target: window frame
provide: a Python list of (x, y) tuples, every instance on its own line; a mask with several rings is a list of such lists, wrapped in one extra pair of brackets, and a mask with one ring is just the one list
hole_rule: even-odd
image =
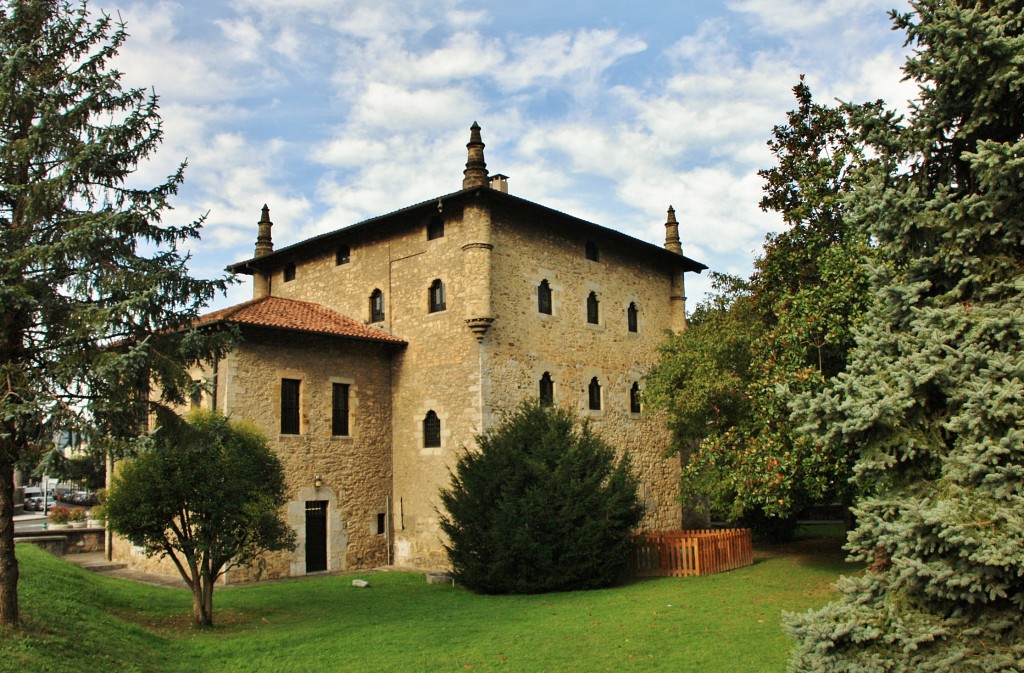
[(602, 405), (601, 384), (596, 376), (591, 379), (591, 380), (588, 386), (588, 409), (591, 411), (602, 411)]
[(445, 237), (445, 224), (443, 216), (440, 215), (440, 214), (429, 219), (426, 226), (426, 235), (428, 241), (435, 240)]
[(553, 406), (554, 402), (554, 382), (549, 372), (545, 371), (539, 379), (539, 388), (538, 401), (541, 406)]
[(283, 273), (283, 281), (285, 283), (294, 281), (296, 278), (297, 270), (295, 262), (289, 262), (284, 266)]
[(439, 279), (434, 279), (428, 289), (428, 313), (435, 313), (446, 311), (446, 292), (443, 281)]
[(301, 379), (281, 378), (280, 408), (280, 435), (301, 435)]
[(335, 255), (335, 263), (337, 267), (351, 262), (351, 247), (347, 244), (341, 244), (337, 249)]
[(591, 291), (587, 298), (587, 324), (600, 325), (600, 310), (599, 306), (600, 302), (595, 291)]
[(537, 308), (538, 313), (549, 315), (553, 315), (553, 310), (552, 291), (548, 279), (543, 279), (539, 284), (537, 290), (538, 301)]
[(426, 413), (422, 422), (423, 440), (423, 448), (441, 448), (441, 420), (435, 411), (432, 409)]
[(385, 320), (384, 299), (383, 293), (379, 288), (375, 288), (371, 293), (369, 298), (370, 308), (370, 316), (369, 323), (375, 323), (382, 322)]
[(640, 393), (639, 382), (635, 381), (630, 388), (629, 402), (630, 408), (630, 413), (634, 414), (638, 414), (642, 413), (642, 407)]
[[(332, 410), (331, 427), (332, 437), (351, 437), (351, 423), (350, 419), (351, 407), (350, 397), (351, 393), (351, 384), (339, 382), (332, 382)], [(339, 392), (344, 393), (339, 396)]]
[(627, 330), (631, 333), (638, 333), (638, 309), (635, 302), (631, 302), (627, 308)]

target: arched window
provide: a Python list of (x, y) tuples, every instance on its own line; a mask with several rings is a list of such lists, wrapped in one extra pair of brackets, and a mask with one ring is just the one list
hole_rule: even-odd
[(541, 281), (538, 287), (538, 312), (549, 315), (552, 315), (552, 295), (550, 285), (546, 279)]
[(542, 406), (551, 406), (554, 401), (554, 392), (553, 381), (548, 371), (543, 373), (539, 383), (539, 401)]
[(435, 279), (431, 284), (429, 290), (429, 313), (444, 311), (446, 308), (445, 287), (440, 279)]
[(591, 410), (601, 410), (601, 387), (597, 377), (593, 377), (589, 385), (588, 392), (589, 403), (588, 405)]
[(627, 323), (628, 331), (635, 333), (638, 331), (638, 311), (635, 303), (631, 302), (627, 309)]
[(382, 291), (379, 289), (375, 289), (370, 296), (370, 323), (383, 322), (385, 316), (384, 311), (384, 299)]
[(587, 299), (587, 322), (593, 324), (599, 324), (599, 302), (595, 292), (591, 292)]
[(290, 262), (284, 267), (283, 278), (284, 282), (289, 282), (294, 280), (296, 276), (296, 266), (294, 262)]
[(423, 446), (426, 448), (436, 448), (441, 446), (441, 423), (439, 418), (433, 410), (429, 410), (423, 421)]
[(638, 382), (634, 382), (630, 390), (630, 412), (636, 414), (641, 413), (641, 409), (640, 390)]
[(346, 244), (341, 244), (336, 251), (336, 265), (342, 265), (350, 262), (350, 246)]
[(587, 260), (595, 261), (599, 261), (599, 253), (598, 249), (596, 245), (593, 241), (587, 241), (585, 245), (585, 255)]

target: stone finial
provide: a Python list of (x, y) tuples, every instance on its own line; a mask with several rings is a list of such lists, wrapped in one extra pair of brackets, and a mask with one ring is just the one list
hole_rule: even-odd
[(679, 233), (679, 226), (676, 217), (674, 208), (670, 204), (667, 214), (667, 220), (665, 224), (666, 231), (666, 235), (664, 247), (669, 250), (678, 254), (682, 255), (682, 248)]
[(488, 173), (484, 157), (484, 144), (481, 138), (481, 128), (475, 121), (471, 127), (471, 138), (467, 145), (468, 153), (468, 158), (464, 172), (463, 189), (467, 189), (479, 186), (485, 186), (489, 184)]
[(255, 253), (256, 258), (269, 254), (273, 251), (273, 247), (271, 231), (273, 224), (270, 218), (268, 205), (263, 204), (261, 218), (258, 223), (258, 234), (256, 242)]

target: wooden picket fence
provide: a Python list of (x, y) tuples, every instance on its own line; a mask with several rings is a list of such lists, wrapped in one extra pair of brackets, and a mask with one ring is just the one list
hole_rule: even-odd
[(731, 570), (753, 564), (752, 538), (750, 529), (715, 529), (649, 532), (639, 534), (630, 556), (629, 571), (633, 577), (707, 575)]

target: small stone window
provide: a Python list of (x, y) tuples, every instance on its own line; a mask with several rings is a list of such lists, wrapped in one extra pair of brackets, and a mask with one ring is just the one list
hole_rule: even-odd
[(631, 302), (627, 309), (627, 325), (628, 331), (634, 333), (638, 332), (638, 311), (635, 303)]
[(332, 436), (348, 436), (350, 433), (349, 420), (349, 398), (350, 388), (349, 384), (339, 383), (332, 384)]
[(539, 382), (539, 401), (542, 406), (551, 406), (554, 402), (554, 388), (553, 381), (549, 372), (544, 372)]
[(429, 291), (429, 312), (432, 313), (446, 310), (446, 298), (444, 285), (440, 279), (435, 279), (430, 286)]
[(427, 412), (423, 422), (423, 444), (424, 448), (439, 448), (441, 445), (441, 423), (439, 418), (433, 410)]
[(191, 391), (189, 395), (190, 407), (192, 409), (197, 409), (201, 407), (202, 399), (202, 390), (200, 381), (193, 381), (194, 388)]
[(445, 235), (444, 220), (442, 216), (438, 215), (430, 219), (427, 225), (427, 240), (433, 240), (441, 238)]
[(630, 390), (630, 413), (637, 414), (641, 413), (641, 404), (639, 382), (634, 382)]
[(384, 310), (384, 299), (382, 291), (379, 289), (375, 289), (371, 294), (369, 299), (370, 305), (370, 323), (383, 322), (385, 317)]
[(338, 247), (335, 260), (337, 265), (349, 264), (350, 260), (351, 254), (350, 246), (346, 244), (343, 244)]
[(588, 409), (597, 411), (601, 409), (601, 386), (596, 376), (591, 381), (588, 388)]
[(585, 255), (587, 260), (598, 262), (599, 260), (599, 251), (597, 245), (592, 241), (587, 241), (585, 245)]
[(280, 434), (300, 434), (300, 380), (290, 379), (281, 379), (281, 415)]
[(386, 513), (377, 513), (376, 532), (377, 535), (382, 535), (386, 533)]
[(284, 282), (288, 282), (293, 281), (296, 277), (296, 266), (294, 262), (290, 262), (284, 266), (283, 277)]
[(538, 312), (549, 315), (552, 315), (552, 293), (549, 283), (546, 279), (541, 281), (538, 287)]
[(599, 302), (595, 292), (590, 292), (587, 299), (587, 322), (591, 324), (599, 324)]

